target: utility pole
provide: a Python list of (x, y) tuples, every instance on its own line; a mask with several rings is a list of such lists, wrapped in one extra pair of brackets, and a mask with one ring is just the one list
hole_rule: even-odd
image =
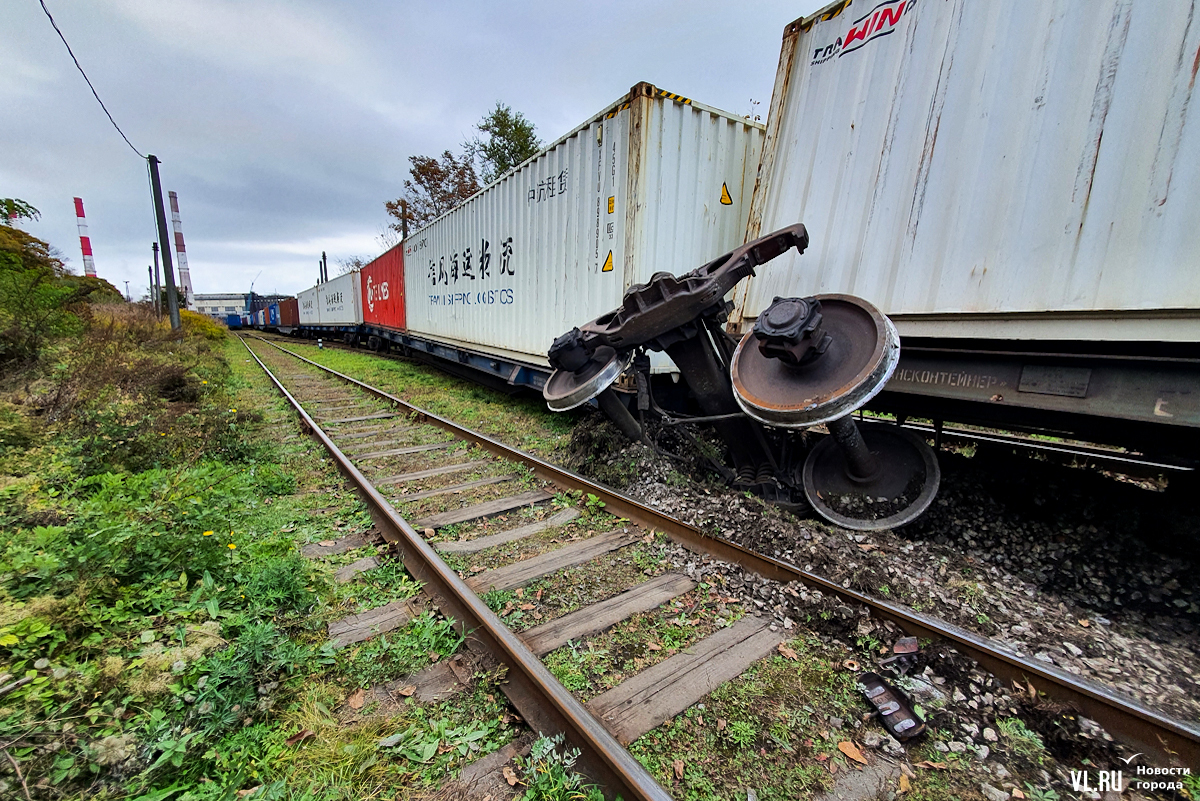
[[(155, 299), (155, 292), (153, 272), (152, 267), (148, 265), (148, 291), (150, 298)], [(157, 302), (154, 299), (151, 307), (155, 308), (157, 317)]]
[(129, 291), (129, 280), (124, 281), (126, 288), (126, 298), (127, 302), (131, 302), (131, 297)]
[(161, 250), (166, 281), (167, 301), (172, 330), (178, 332), (181, 328), (181, 322), (175, 285), (169, 239), (158, 168), (159, 161), (155, 155), (148, 155), (147, 159), (150, 167), (153, 198), (155, 209), (159, 243), (167, 243)]
[(323, 250), (321, 259), (322, 269), (323, 281), (327, 282), (329, 280), (328, 276), (327, 261), (326, 252)]
[(402, 212), (401, 217), (402, 241), (406, 240), (408, 236), (408, 225), (407, 202), (404, 198), (401, 201), (401, 210)]
[(153, 278), (153, 288), (154, 304), (157, 316), (161, 318), (162, 314), (162, 288), (159, 270), (158, 243), (153, 241), (152, 246), (154, 271)]

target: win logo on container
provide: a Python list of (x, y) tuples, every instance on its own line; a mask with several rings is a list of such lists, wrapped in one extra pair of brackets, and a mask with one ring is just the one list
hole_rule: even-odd
[(901, 20), (914, 6), (914, 0), (888, 0), (877, 5), (866, 14), (852, 22), (847, 32), (828, 45), (814, 49), (811, 65), (818, 65), (859, 50), (871, 42), (895, 32)]

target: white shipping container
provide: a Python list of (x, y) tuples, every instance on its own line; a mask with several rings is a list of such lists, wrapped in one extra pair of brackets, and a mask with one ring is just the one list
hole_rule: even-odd
[(806, 254), (780, 257), (739, 288), (734, 320), (745, 330), (774, 297), (840, 292), (862, 296), (893, 317), (902, 335), (1033, 339), (1200, 341), (1200, 102), (1192, 102), (1200, 38), (1194, 3), (1145, 0), (1045, 0), (1002, 4), (961, 0), (841, 2), (786, 28), (747, 238), (802, 221), (813, 240)]
[(622, 98), (430, 225), (409, 235), (404, 252), (407, 328), (412, 334), (542, 365), (554, 337), (617, 307), (630, 284), (646, 282), (656, 271), (687, 272), (742, 244), (764, 126), (641, 83)]
[(320, 325), (357, 325), (363, 322), (361, 303), (360, 273), (356, 270), (333, 278), (316, 286), (317, 296), (316, 303)]
[(320, 321), (318, 299), (318, 293), (319, 285), (305, 290), (297, 294), (297, 299), (299, 314), (300, 325), (318, 325)]
[(359, 272), (355, 271), (334, 278), (326, 282), (297, 293), (297, 301), (301, 325), (355, 325), (363, 323), (359, 277)]

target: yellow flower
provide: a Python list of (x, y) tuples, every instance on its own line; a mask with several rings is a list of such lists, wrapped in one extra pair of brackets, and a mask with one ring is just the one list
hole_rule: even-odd
[(232, 550), (232, 549), (236, 549), (236, 545), (231, 543), (227, 546), (227, 547)]
[(237, 411), (236, 408), (231, 408), (230, 411), (235, 413)]
[(208, 382), (206, 380), (202, 380), (202, 385), (206, 385)]
[(165, 437), (166, 435), (166, 433), (164, 432), (159, 434), (161, 435), (159, 436)]
[(202, 536), (210, 536), (214, 534), (215, 533), (211, 530), (203, 532)]

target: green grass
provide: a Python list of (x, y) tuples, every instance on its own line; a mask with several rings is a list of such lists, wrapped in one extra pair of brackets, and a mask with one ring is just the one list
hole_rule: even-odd
[(605, 794), (596, 786), (588, 783), (573, 769), (579, 754), (578, 749), (562, 748), (563, 738), (561, 734), (553, 737), (542, 737), (533, 743), (529, 755), (515, 759), (520, 775), (520, 780), (525, 789), (520, 797), (521, 801), (603, 801)]
[[(721, 686), (696, 706), (639, 738), (630, 747), (632, 754), (678, 799), (745, 799), (747, 789), (754, 789), (759, 799), (787, 799), (816, 796), (833, 784), (828, 764), (849, 768), (836, 743), (850, 734), (833, 729), (826, 719), (827, 714), (850, 720), (862, 711), (852, 673), (839, 669), (840, 659), (814, 638), (800, 637), (788, 643), (800, 657), (794, 661), (778, 654), (765, 659), (736, 679)], [(682, 777), (678, 776), (676, 764), (682, 764)]]
[(366, 351), (359, 352), (337, 349), (320, 349), (299, 340), (282, 345), (313, 361), (385, 390), (418, 407), (495, 438), (505, 443), (550, 459), (565, 452), (578, 413), (551, 413), (541, 399), (531, 392), (509, 396), (449, 375), (429, 366), (415, 362), (381, 358)]
[[(241, 789), (260, 788), (252, 798), (358, 799), (392, 792), (396, 786), (434, 787), (471, 758), (505, 743), (513, 734), (494, 677), (480, 678), (470, 697), (427, 706), (410, 705), (345, 725), (335, 712), (356, 688), (406, 675), (452, 653), (462, 641), (447, 620), (427, 612), (400, 630), (337, 653), (325, 642), (327, 622), (415, 594), (420, 586), (394, 561), (350, 584), (335, 585), (330, 578), (338, 562), (301, 559), (297, 545), (334, 538), (370, 526), (366, 510), (311, 439), (282, 440), (294, 417), (237, 340), (201, 347), (177, 343), (152, 366), (159, 374), (178, 377), (198, 394), (185, 406), (141, 394), (123, 397), (121, 419), (93, 414), (112, 396), (103, 386), (52, 427), (2, 417), (7, 457), (0, 467), (0, 516), (7, 534), (0, 546), (0, 674), (30, 680), (0, 699), (0, 741), (19, 766), (34, 798), (129, 798), (224, 799)], [(18, 785), (8, 760), (0, 760), (0, 796), (8, 797)], [(288, 738), (307, 729), (317, 736), (289, 746)], [(434, 738), (439, 745), (433, 759), (423, 758)], [(140, 419), (152, 438), (128, 424)], [(197, 439), (178, 445), (173, 438), (186, 435)]]
[(996, 725), (999, 734), (1007, 748), (1028, 760), (1039, 765), (1044, 764), (1046, 753), (1044, 743), (1039, 735), (1027, 727), (1020, 718), (1011, 717), (997, 720)]

